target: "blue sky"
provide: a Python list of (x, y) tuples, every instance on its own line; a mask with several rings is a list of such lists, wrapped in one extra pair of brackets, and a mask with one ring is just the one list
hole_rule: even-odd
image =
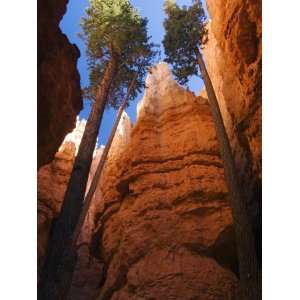
[[(80, 25), (80, 18), (85, 14), (85, 9), (88, 5), (88, 0), (69, 0), (67, 12), (60, 24), (60, 28), (68, 37), (71, 43), (76, 44), (80, 50), (81, 56), (78, 62), (78, 68), (80, 75), (82, 88), (88, 84), (88, 75), (87, 62), (85, 52), (85, 46), (81, 39), (79, 39), (78, 34), (81, 30)], [(148, 26), (149, 35), (152, 36), (152, 41), (161, 45), (162, 56), (163, 58), (163, 48), (161, 44), (164, 34), (163, 22), (164, 18), (163, 6), (164, 0), (131, 0), (132, 5), (138, 9), (143, 17), (147, 17), (149, 21)], [(99, 139), (98, 144), (105, 144), (108, 138), (116, 116), (116, 110), (110, 109), (105, 111), (100, 130)], [(135, 100), (131, 102), (129, 107), (126, 110), (133, 124), (136, 120), (136, 106), (142, 97), (140, 94)], [(191, 90), (197, 93), (202, 89), (203, 85), (202, 80), (198, 77), (194, 76), (190, 80), (188, 85)], [(90, 109), (90, 104), (86, 102), (83, 109), (80, 114), (80, 117), (87, 119)], [(193, 0), (177, 0), (177, 5), (190, 5)]]

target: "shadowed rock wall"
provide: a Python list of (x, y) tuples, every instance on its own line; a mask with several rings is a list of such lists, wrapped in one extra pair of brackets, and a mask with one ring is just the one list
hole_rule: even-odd
[(71, 131), (75, 126), (76, 117), (82, 108), (82, 104), (80, 82), (79, 74), (76, 66), (80, 53), (76, 45), (72, 45), (67, 38), (61, 31), (59, 27), (59, 23), (65, 13), (68, 0), (38, 0), (38, 5), (37, 18), (38, 22), (37, 43), (38, 48), (37, 67), (37, 130), (37, 154), (38, 168), (50, 162), (53, 158), (67, 133)]

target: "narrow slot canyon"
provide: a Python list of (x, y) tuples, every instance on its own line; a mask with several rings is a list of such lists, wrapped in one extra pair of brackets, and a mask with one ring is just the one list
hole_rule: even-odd
[[(67, 299), (72, 300), (98, 299), (125, 300), (159, 299), (202, 300), (240, 299), (239, 265), (229, 191), (224, 174), (224, 168), (208, 98), (205, 88), (194, 92), (178, 84), (172, 75), (171, 68), (166, 62), (160, 61), (151, 67), (146, 77), (146, 87), (137, 104), (135, 123), (124, 110), (83, 226), (76, 244), (77, 261)], [(256, 253), (261, 271), (261, 118), (262, 111), (261, 76), (262, 47), (261, 43), (261, 0), (205, 0), (210, 19), (207, 25), (208, 41), (203, 50), (203, 55), (218, 101), (232, 150), (239, 179), (247, 197), (247, 209), (255, 239)], [(85, 127), (87, 122), (77, 117), (83, 106), (79, 73), (77, 67), (79, 51), (76, 45), (72, 45), (58, 26), (66, 11), (68, 0), (38, 0), (38, 163), (37, 184), (38, 282), (43, 267), (53, 224), (59, 214)], [(95, 147), (87, 185), (88, 190), (105, 146)]]

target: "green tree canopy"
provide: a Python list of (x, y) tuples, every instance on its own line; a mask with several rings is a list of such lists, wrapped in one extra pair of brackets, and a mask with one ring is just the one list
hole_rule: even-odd
[(134, 99), (144, 86), (144, 78), (147, 72), (148, 67), (152, 64), (155, 57), (158, 52), (155, 45), (150, 42), (150, 38), (147, 33), (147, 19), (140, 16), (136, 9), (134, 9), (128, 0), (90, 0), (90, 5), (86, 10), (86, 16), (81, 20), (82, 32), (80, 35), (86, 43), (89, 72), (89, 86), (84, 89), (84, 97), (90, 99), (95, 99), (96, 92), (103, 76), (106, 64), (113, 57), (118, 59), (118, 72), (113, 81), (108, 100), (108, 106), (118, 107), (122, 99), (126, 93), (128, 87), (136, 71), (138, 76), (134, 87), (130, 96), (130, 100)]
[(167, 17), (164, 22), (165, 34), (163, 42), (165, 50), (166, 57), (165, 61), (173, 66), (173, 70), (172, 71), (177, 80), (182, 84), (186, 84), (189, 76), (196, 75), (202, 76), (198, 72), (197, 60), (195, 52), (195, 48), (203, 46), (207, 41), (206, 16), (200, 1), (194, 1), (194, 4), (189, 7), (186, 6), (180, 7), (172, 0), (166, 0), (164, 7)]

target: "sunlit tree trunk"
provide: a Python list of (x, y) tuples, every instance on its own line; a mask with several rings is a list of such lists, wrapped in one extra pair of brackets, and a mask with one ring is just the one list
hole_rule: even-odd
[(261, 296), (261, 277), (257, 261), (254, 235), (249, 217), (247, 212), (246, 197), (239, 181), (230, 144), (218, 103), (211, 80), (208, 73), (200, 50), (197, 48), (195, 51), (200, 69), (206, 89), (209, 101), (219, 143), (221, 155), (223, 159), (224, 168), (226, 180), (229, 190), (236, 237), (239, 265), (240, 282), (244, 299), (253, 300), (258, 300)]
[(118, 68), (118, 56), (113, 54), (106, 67), (103, 78), (100, 85), (90, 113), (74, 164), (63, 202), (60, 214), (54, 223), (48, 245), (45, 262), (38, 287), (38, 300), (66, 300), (66, 295), (70, 286), (76, 261), (76, 254), (74, 250), (71, 246), (72, 237), (80, 216), (83, 204), (87, 182), (96, 142), (103, 114), (113, 79), (117, 72)]

